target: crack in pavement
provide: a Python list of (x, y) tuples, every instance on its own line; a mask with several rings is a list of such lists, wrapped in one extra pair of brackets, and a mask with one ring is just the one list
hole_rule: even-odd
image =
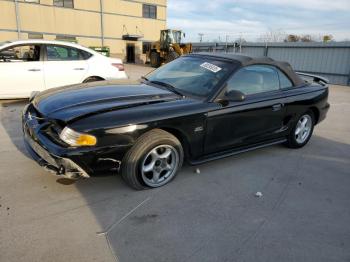
[(127, 213), (120, 219), (111, 224), (106, 230), (101, 232), (97, 232), (97, 235), (100, 236), (105, 236), (105, 237), (108, 247), (110, 250), (116, 262), (120, 261), (112, 246), (109, 239), (108, 234), (114, 228), (121, 223), (127, 218), (134, 212), (139, 208), (149, 201), (151, 198), (152, 197), (148, 197)]

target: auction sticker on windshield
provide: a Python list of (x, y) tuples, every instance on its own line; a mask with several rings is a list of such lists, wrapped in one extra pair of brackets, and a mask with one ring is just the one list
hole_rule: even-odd
[(222, 68), (219, 67), (213, 64), (206, 62), (200, 65), (200, 66), (215, 73), (219, 72)]

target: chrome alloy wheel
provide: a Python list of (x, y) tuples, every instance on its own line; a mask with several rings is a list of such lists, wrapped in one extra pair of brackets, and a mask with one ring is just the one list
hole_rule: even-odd
[(176, 149), (169, 145), (159, 145), (151, 150), (145, 157), (142, 163), (141, 168), (142, 179), (148, 186), (153, 187), (158, 187), (163, 185), (170, 181), (177, 171), (178, 167), (179, 159), (179, 155)]
[(310, 134), (312, 127), (312, 119), (309, 115), (305, 114), (307, 115), (303, 115), (299, 120), (297, 124), (297, 126), (295, 130), (295, 138), (297, 143), (300, 144), (304, 143), (308, 138)]

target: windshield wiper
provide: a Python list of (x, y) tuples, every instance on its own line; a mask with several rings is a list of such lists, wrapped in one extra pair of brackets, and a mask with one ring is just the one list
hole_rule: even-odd
[(183, 94), (179, 91), (173, 86), (172, 85), (165, 82), (153, 80), (150, 80), (144, 79), (150, 82), (151, 83), (152, 83), (165, 87), (169, 90), (176, 94), (177, 94), (184, 97), (184, 94)]

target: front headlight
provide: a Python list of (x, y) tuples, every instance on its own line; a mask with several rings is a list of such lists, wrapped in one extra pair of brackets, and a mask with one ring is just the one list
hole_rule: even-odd
[(72, 146), (92, 146), (96, 145), (97, 141), (96, 137), (92, 135), (81, 133), (73, 130), (67, 127), (65, 127), (62, 131), (59, 136), (61, 140), (68, 144)]

